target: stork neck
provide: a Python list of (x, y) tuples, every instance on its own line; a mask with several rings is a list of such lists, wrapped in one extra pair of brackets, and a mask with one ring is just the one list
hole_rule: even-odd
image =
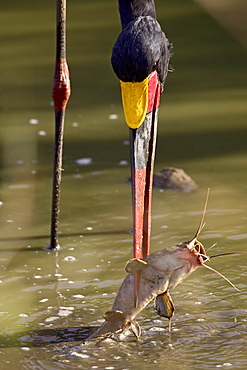
[(154, 0), (119, 0), (119, 9), (122, 26), (123, 29), (127, 24), (140, 16), (150, 16), (156, 19), (156, 13)]

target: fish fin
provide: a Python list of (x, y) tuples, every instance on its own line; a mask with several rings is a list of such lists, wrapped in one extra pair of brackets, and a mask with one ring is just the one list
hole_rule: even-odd
[(161, 316), (169, 319), (169, 320), (173, 317), (175, 309), (174, 306), (173, 302), (170, 295), (168, 291), (167, 291), (162, 294), (158, 295), (155, 300), (154, 310)]
[(105, 313), (104, 313), (103, 317), (106, 321), (113, 322), (124, 321), (125, 319), (125, 317), (122, 311), (116, 310), (111, 310), (113, 311), (108, 311)]
[(125, 266), (125, 270), (127, 273), (131, 273), (139, 271), (144, 268), (147, 264), (148, 263), (144, 261), (136, 258), (133, 258), (128, 261)]
[(131, 322), (131, 328), (134, 334), (137, 339), (140, 337), (141, 333), (141, 328), (139, 324), (137, 323), (139, 322), (133, 321), (135, 322)]

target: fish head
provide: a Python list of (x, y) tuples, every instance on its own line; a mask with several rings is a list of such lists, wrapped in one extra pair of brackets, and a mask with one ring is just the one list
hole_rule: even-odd
[(202, 265), (204, 262), (208, 260), (205, 249), (201, 242), (200, 242), (195, 238), (194, 237), (191, 241), (183, 242), (178, 244), (177, 247), (179, 247), (177, 253), (180, 258), (185, 259), (191, 262), (192, 266), (192, 267), (197, 268), (197, 267)]
[(173, 257), (176, 262), (177, 266), (174, 270), (170, 277), (169, 282), (169, 288), (170, 290), (180, 283), (194, 271), (197, 267), (202, 266), (204, 262), (208, 260), (204, 246), (194, 237), (191, 241), (183, 242), (176, 245), (173, 249)]

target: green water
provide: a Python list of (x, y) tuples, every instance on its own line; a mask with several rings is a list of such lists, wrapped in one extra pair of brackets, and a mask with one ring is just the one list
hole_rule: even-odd
[[(172, 293), (176, 308), (172, 334), (167, 333), (167, 322), (156, 315), (151, 304), (138, 319), (144, 333), (139, 342), (105, 343), (98, 347), (93, 346), (81, 347), (79, 341), (53, 344), (37, 344), (37, 333), (45, 329), (70, 328), (100, 325), (102, 313), (110, 309), (119, 286), (125, 274), (123, 266), (132, 255), (132, 226), (130, 185), (124, 181), (129, 177), (129, 164), (121, 166), (121, 161), (129, 161), (128, 130), (124, 122), (117, 79), (112, 72), (109, 60), (112, 47), (120, 29), (116, 1), (70, 1), (68, 5), (67, 56), (71, 74), (72, 92), (66, 115), (60, 230), (61, 251), (54, 253), (44, 251), (43, 246), (49, 244), (54, 121), (51, 94), (55, 52), (55, 2), (45, 0), (27, 1), (2, 0), (0, 16), (1, 25), (0, 34), (0, 153), (1, 157), (0, 210), (0, 289), (1, 293), (0, 310), (1, 329), (0, 336), (0, 369), (150, 369), (210, 369), (221, 368), (246, 369), (246, 347), (247, 314), (246, 301), (246, 255), (216, 259), (209, 263), (228, 277), (241, 291), (237, 292), (220, 277), (201, 267)], [(246, 74), (247, 52), (223, 29), (190, 0), (157, 1), (157, 11), (160, 23), (174, 45), (172, 64), (175, 70), (168, 78), (160, 109), (156, 170), (169, 166), (182, 167), (199, 185), (198, 191), (190, 194), (154, 190), (153, 201), (152, 251), (166, 247), (193, 237), (198, 225), (208, 186), (211, 191), (205, 226), (200, 238), (206, 248), (217, 242), (212, 254), (246, 249), (247, 233), (246, 173), (247, 161), (247, 78)], [(91, 158), (90, 164), (83, 166), (75, 161), (82, 158)]]

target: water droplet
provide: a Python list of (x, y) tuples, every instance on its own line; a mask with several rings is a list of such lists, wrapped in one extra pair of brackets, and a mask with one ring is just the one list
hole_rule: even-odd
[(58, 316), (62, 317), (66, 317), (70, 315), (72, 312), (71, 310), (65, 309), (60, 309), (58, 313)]
[(76, 261), (76, 258), (72, 256), (66, 256), (64, 259), (64, 261), (70, 261), (68, 262)]
[(118, 119), (118, 115), (116, 114), (113, 114), (109, 115), (109, 117), (110, 120), (114, 120)]
[(52, 316), (47, 318), (43, 321), (48, 322), (52, 322), (58, 319), (60, 317)]
[(39, 123), (39, 120), (34, 118), (33, 119), (29, 119), (29, 124), (35, 125)]
[(38, 135), (41, 136), (46, 136), (47, 133), (45, 132), (47, 131), (41, 130), (39, 132), (38, 130)]
[(69, 311), (74, 311), (75, 308), (72, 306), (61, 306), (60, 309), (71, 310)]
[(82, 353), (79, 353), (75, 351), (71, 353), (71, 355), (86, 359), (86, 358), (90, 358), (88, 357), (90, 356)]
[(81, 294), (77, 294), (72, 296), (75, 298), (80, 299), (85, 298), (85, 296)]
[(92, 158), (80, 158), (76, 160), (75, 159), (75, 163), (77, 163), (79, 165), (84, 166), (92, 164)]
[(28, 347), (22, 347), (21, 349), (24, 351), (29, 351), (31, 349)]

